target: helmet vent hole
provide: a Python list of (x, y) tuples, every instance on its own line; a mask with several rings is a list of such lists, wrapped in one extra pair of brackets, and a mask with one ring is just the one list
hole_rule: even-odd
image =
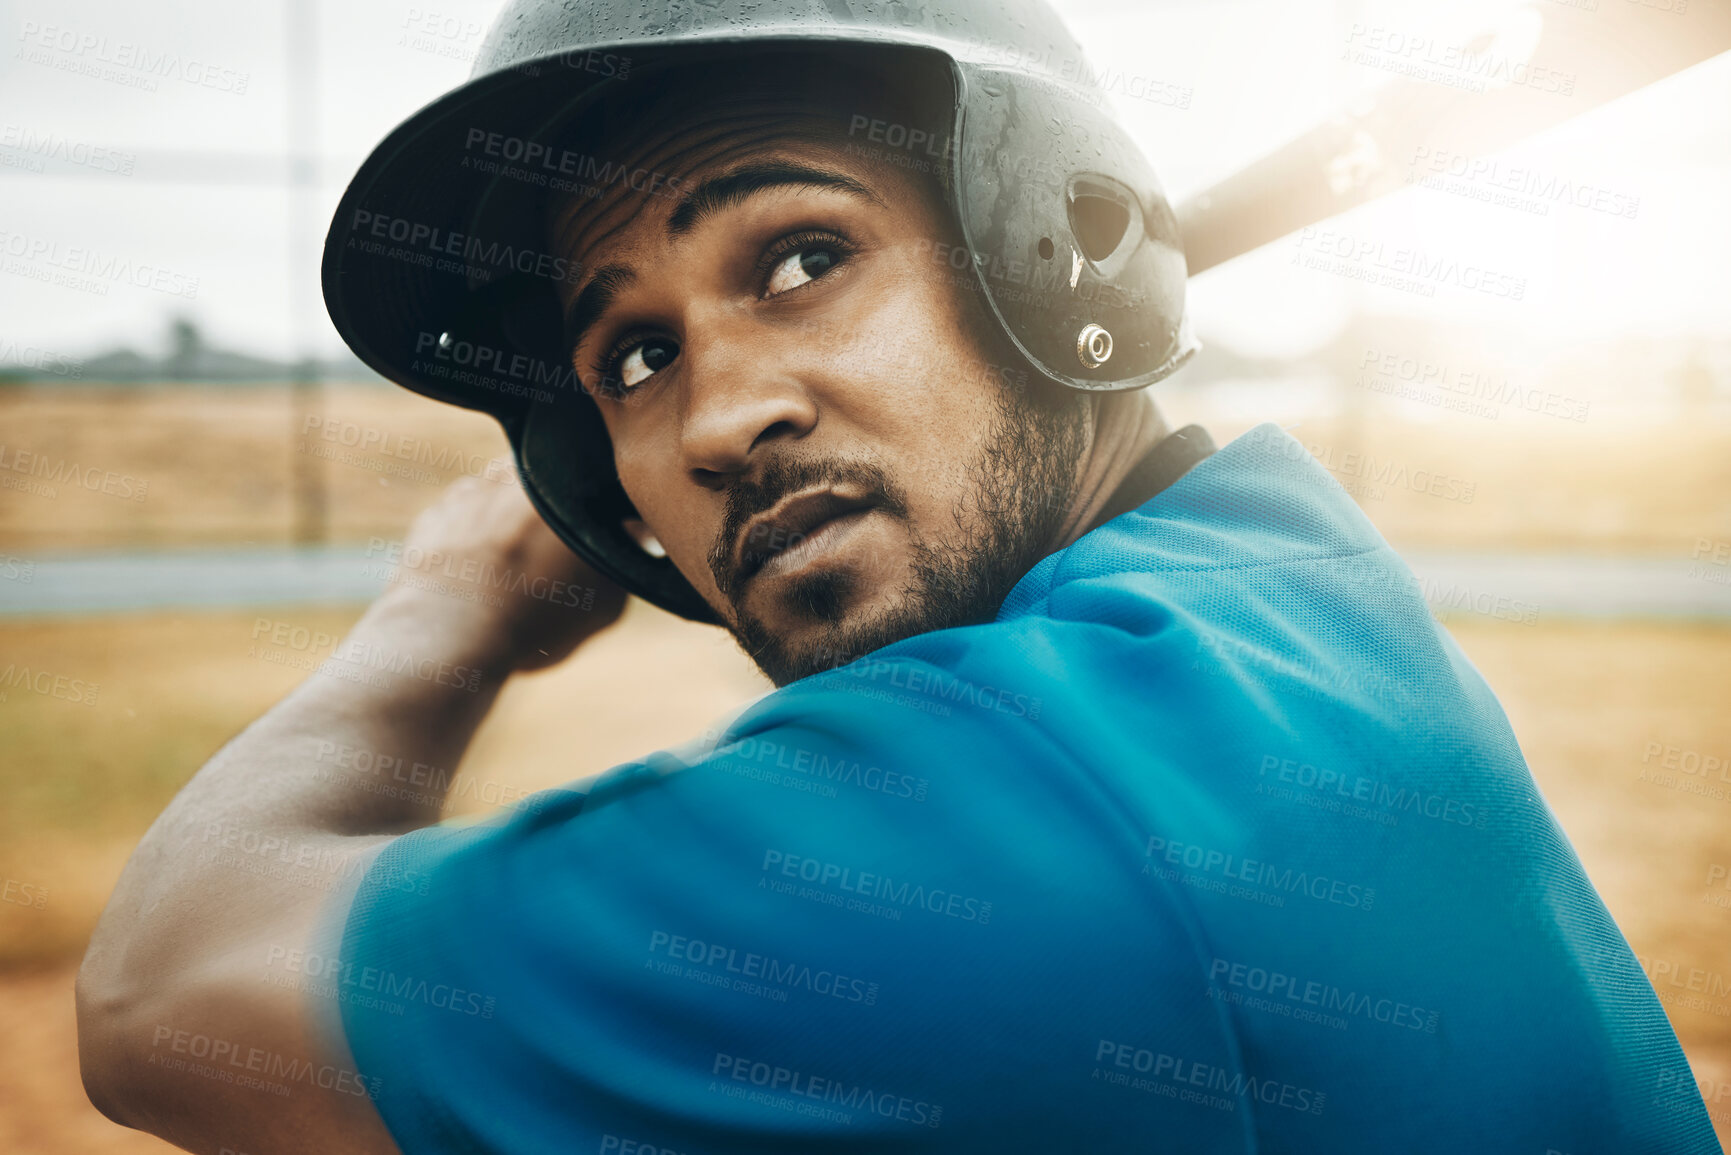
[(1091, 261), (1099, 263), (1112, 256), (1123, 239), (1130, 223), (1129, 207), (1117, 199), (1091, 194), (1078, 189), (1074, 192), (1070, 201), (1070, 219), (1080, 248)]
[(1054, 257), (1055, 249), (1052, 240), (1048, 237), (1041, 237), (1038, 243), (1037, 249), (1040, 256), (1043, 260), (1050, 260)]

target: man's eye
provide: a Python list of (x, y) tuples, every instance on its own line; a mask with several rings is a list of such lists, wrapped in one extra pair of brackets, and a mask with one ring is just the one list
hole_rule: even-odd
[(765, 295), (770, 296), (792, 289), (816, 279), (835, 265), (839, 259), (836, 250), (820, 247), (810, 247), (791, 253), (774, 267), (769, 277)]
[(658, 340), (641, 341), (628, 348), (617, 360), (617, 376), (626, 387), (635, 386), (672, 362), (678, 353), (677, 347), (670, 342)]

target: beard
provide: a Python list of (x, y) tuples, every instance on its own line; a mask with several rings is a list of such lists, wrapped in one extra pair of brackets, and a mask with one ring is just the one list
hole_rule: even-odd
[[(991, 427), (978, 456), (964, 464), (967, 493), (954, 512), (951, 533), (931, 541), (909, 523), (905, 490), (878, 464), (869, 460), (777, 458), (770, 461), (758, 481), (741, 481), (729, 490), (723, 524), (708, 559), (719, 589), (733, 610), (731, 631), (745, 652), (777, 687), (851, 662), (896, 641), (926, 632), (993, 621), (1013, 586), (1051, 550), (1074, 497), (1077, 467), (1087, 440), (1087, 411), (1082, 399), (1064, 389), (1057, 395), (1005, 390), (998, 397)], [(735, 571), (733, 548), (747, 522), (788, 494), (812, 486), (847, 483), (866, 489), (874, 508), (909, 524), (911, 549), (909, 579), (888, 608), (849, 616), (847, 609), (869, 576), (847, 568), (787, 579), (777, 599), (790, 616), (809, 626), (796, 643), (744, 608), (745, 593)]]

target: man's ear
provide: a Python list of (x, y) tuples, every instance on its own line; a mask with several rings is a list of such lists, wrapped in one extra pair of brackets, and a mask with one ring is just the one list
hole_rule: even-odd
[(637, 518), (624, 518), (620, 524), (644, 552), (653, 558), (666, 558), (667, 552), (645, 522)]

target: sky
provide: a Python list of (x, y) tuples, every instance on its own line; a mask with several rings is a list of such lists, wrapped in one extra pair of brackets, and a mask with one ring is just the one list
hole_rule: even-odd
[[(496, 1), (438, 0), (437, 7), (384, 0), (255, 0), (0, 0), (0, 346), (79, 358), (123, 343), (160, 352), (169, 317), (189, 315), (219, 344), (284, 358), (305, 347), (329, 357), (342, 348), (317, 295), (318, 249), (343, 186), (372, 145), (408, 114), (464, 80)], [(1341, 236), (1473, 260), (1521, 281), (1519, 303), (1445, 285), (1428, 297), (1304, 267), (1290, 238), (1192, 279), (1192, 311), (1200, 332), (1264, 356), (1296, 354), (1324, 342), (1354, 311), (1409, 312), (1446, 320), (1516, 327), (1554, 343), (1616, 334), (1731, 333), (1731, 83), (1730, 54), (1583, 115), (1489, 159), (1601, 189), (1624, 214), (1552, 204), (1547, 211), (1482, 203), (1462, 189), (1413, 187), (1330, 222)], [(1554, 0), (1060, 0), (1056, 4), (1098, 67), (1156, 80), (1167, 100), (1113, 99), (1175, 201), (1197, 192), (1391, 80), (1388, 70), (1345, 59), (1352, 28), (1375, 27), (1460, 40), (1487, 26), (1518, 41)], [(292, 127), (287, 44), (296, 12), (314, 28), (311, 78), (316, 182), (297, 200), (287, 180)], [(152, 271), (146, 284), (42, 284), (39, 264), (17, 254), (76, 249), (120, 257)], [(178, 54), (185, 66), (170, 77), (98, 61), (138, 50)], [(1625, 5), (1636, 0), (1566, 0), (1574, 6)], [(1688, 19), (1655, 8), (1654, 19)]]

